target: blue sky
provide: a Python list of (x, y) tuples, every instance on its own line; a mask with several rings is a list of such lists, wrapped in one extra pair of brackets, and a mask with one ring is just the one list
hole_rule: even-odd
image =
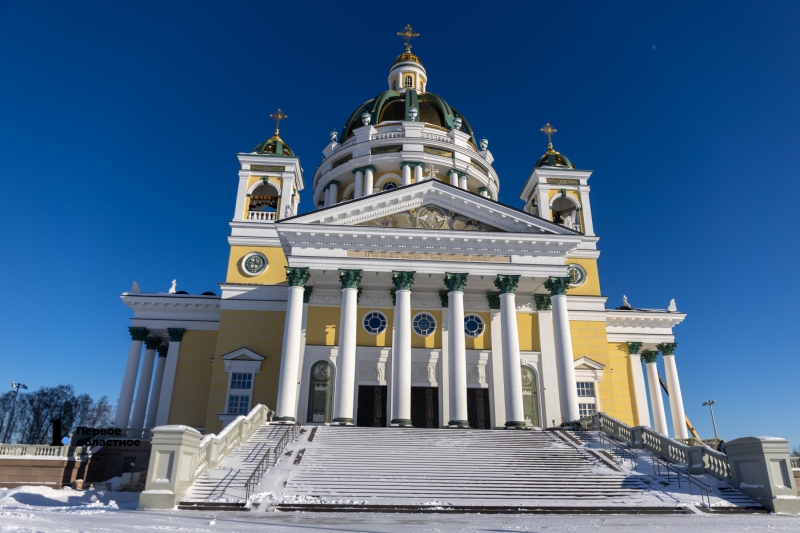
[[(217, 289), (226, 271), (228, 226), (237, 185), (237, 151), (248, 151), (271, 134), (274, 124), (267, 116), (280, 106), (290, 118), (281, 124), (281, 135), (301, 158), (309, 182), (331, 129), (339, 129), (356, 106), (386, 89), (387, 68), (403, 48), (397, 33), (409, 22), (422, 36), (413, 43), (429, 74), (429, 87), (465, 115), (478, 135), (488, 137), (501, 183), (500, 201), (519, 207), (518, 192), (547, 143), (539, 128), (547, 121), (559, 129), (553, 144), (581, 168), (592, 169), (592, 210), (600, 248), (601, 288), (614, 308), (625, 293), (634, 307), (666, 307), (671, 297), (689, 318), (676, 328), (677, 356), (687, 414), (704, 437), (712, 435), (710, 418), (701, 401), (714, 397), (720, 436), (781, 435), (800, 445), (797, 420), (798, 218), (798, 142), (800, 138), (800, 5), (796, 2), (468, 2), (415, 4), (304, 2), (273, 4), (262, 2), (45, 2), (0, 0), (0, 278), (4, 282), (0, 321), (0, 385), (19, 380), (34, 388), (72, 382), (78, 391), (117, 398), (129, 344), (126, 328), (131, 314), (117, 297), (137, 280), (144, 291), (166, 291), (175, 277), (179, 289), (194, 293)], [(304, 191), (301, 211), (311, 208), (310, 190)]]

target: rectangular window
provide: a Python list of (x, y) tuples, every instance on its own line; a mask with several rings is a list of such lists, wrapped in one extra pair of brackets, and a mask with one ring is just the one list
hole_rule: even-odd
[(595, 404), (588, 404), (580, 403), (579, 406), (579, 416), (582, 417), (590, 416), (596, 413)]
[(249, 396), (230, 395), (229, 399), (228, 414), (247, 414), (249, 411)]
[(250, 389), (252, 384), (252, 374), (248, 373), (232, 373), (231, 380), (231, 389)]
[(595, 397), (595, 386), (594, 382), (577, 382), (577, 395), (580, 397)]

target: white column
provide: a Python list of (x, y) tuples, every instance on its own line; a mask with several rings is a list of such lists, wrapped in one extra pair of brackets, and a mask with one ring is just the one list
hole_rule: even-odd
[(553, 321), (550, 296), (536, 294), (534, 297), (537, 309), (537, 318), (539, 326), (541, 362), (540, 376), (542, 392), (539, 397), (543, 399), (544, 427), (554, 426), (560, 424), (562, 415), (558, 365), (556, 354)]
[(115, 422), (115, 427), (123, 429), (128, 427), (136, 382), (141, 354), (142, 342), (149, 332), (146, 328), (130, 327), (129, 329), (132, 339), (120, 394), (118, 401), (118, 405)]
[(668, 392), (675, 439), (676, 438), (684, 439), (689, 437), (687, 426), (685, 420), (685, 414), (680, 385), (674, 354), (676, 343), (662, 343), (656, 347), (662, 351), (665, 369)]
[(459, 188), (466, 190), (468, 189), (467, 183), (468, 177), (467, 175), (460, 175), (459, 178)]
[(295, 399), (295, 412), (300, 413), (300, 422), (305, 424), (308, 417), (308, 411), (301, 411), (300, 397), (308, 397), (308, 390), (301, 386), (304, 381), (303, 374), (305, 371), (304, 361), (307, 336), (307, 332), (308, 310), (310, 297), (313, 290), (313, 286), (305, 286), (304, 288), (301, 332), (300, 355), (298, 369), (298, 378), (297, 395)]
[(331, 187), (327, 186), (324, 189), (324, 207), (327, 207), (331, 205), (330, 196), (330, 188)]
[(448, 287), (448, 317), (450, 328), (448, 334), (448, 347), (450, 352), (451, 380), (450, 384), (452, 391), (451, 397), (453, 401), (450, 407), (451, 416), (447, 426), (469, 427), (467, 407), (467, 379), (464, 322), (463, 287), (466, 282), (467, 274), (454, 274), (446, 273), (445, 282)]
[(337, 363), (334, 415), (333, 423), (353, 425), (356, 363), (357, 307), (357, 287), (361, 280), (361, 270), (340, 270), (340, 280), (342, 284), (342, 299), (340, 319), (339, 344)]
[(417, 183), (421, 182), (423, 179), (423, 166), (420, 162), (415, 166), (414, 171), (414, 182)]
[(160, 399), (160, 392), (161, 390), (168, 348), (164, 344), (157, 349), (158, 354), (152, 388), (150, 394), (150, 396), (144, 428), (149, 429), (155, 426), (155, 422), (158, 410), (158, 406)]
[(450, 184), (454, 186), (458, 187), (458, 172), (454, 170), (451, 170), (449, 174), (450, 176)]
[(486, 293), (489, 300), (491, 332), (491, 351), (492, 403), (493, 409), (492, 414), (493, 418), (492, 423), (492, 428), (502, 424), (507, 420), (506, 413), (506, 395), (503, 346), (502, 321), (500, 306), (499, 293)]
[(410, 185), (411, 183), (411, 169), (409, 165), (408, 164), (404, 164), (403, 166), (402, 164), (402, 184), (403, 186)]
[(443, 422), (449, 420), (451, 405), (453, 405), (452, 393), (453, 389), (451, 379), (451, 357), (449, 347), (449, 334), (450, 328), (448, 307), (449, 303), (446, 291), (440, 291), (439, 295), (442, 305), (442, 341), (440, 375), (440, 419)]
[(653, 416), (654, 427), (655, 431), (664, 435), (669, 436), (668, 429), (663, 401), (661, 393), (660, 383), (657, 366), (657, 362), (658, 351), (647, 350), (641, 353), (646, 362), (648, 385)]
[(574, 368), (574, 361), (568, 313), (566, 292), (569, 282), (569, 278), (550, 278), (545, 284), (546, 288), (551, 291), (554, 336), (559, 377), (559, 384), (562, 416), (571, 421), (580, 419)]
[(167, 425), (169, 420), (169, 415), (179, 356), (181, 341), (186, 329), (181, 328), (168, 328), (170, 339), (162, 384), (155, 423), (155, 426)]
[(149, 337), (145, 339), (146, 347), (140, 375), (130, 427), (138, 429), (144, 428), (147, 405), (153, 374), (155, 355), (156, 350), (161, 341), (155, 337)]
[(364, 196), (373, 194), (374, 190), (374, 169), (370, 166), (365, 169)]
[(363, 196), (363, 171), (358, 169), (355, 173), (354, 196), (354, 200)]
[(276, 409), (276, 414), (273, 420), (279, 422), (291, 423), (296, 422), (295, 409), (299, 371), (300, 350), (302, 331), (303, 301), (304, 285), (310, 276), (307, 268), (296, 268), (286, 267), (287, 277), (289, 284), (285, 318), (284, 330)]
[(649, 427), (651, 426), (644, 375), (642, 368), (640, 351), (642, 343), (638, 342), (628, 342), (629, 359), (631, 367), (631, 375), (633, 383), (633, 390), (637, 416), (635, 422), (636, 425)]
[(339, 182), (334, 180), (329, 183), (330, 188), (329, 189), (330, 198), (329, 199), (331, 205), (338, 203), (338, 188)]
[(391, 424), (401, 426), (411, 426), (411, 312), (410, 287), (413, 282), (414, 272), (402, 272), (394, 271), (393, 280), (397, 288), (395, 294), (394, 331), (394, 337), (393, 356), (395, 360), (393, 378), (392, 394), (393, 398), (392, 404), (393, 408)]
[(514, 292), (518, 283), (519, 276), (501, 276), (495, 281), (495, 285), (502, 291), (500, 295), (501, 315), (501, 325), (503, 349), (503, 364), (505, 392), (506, 417), (505, 428), (522, 428), (526, 426), (525, 421), (522, 392), (521, 371), (518, 330), (517, 326), (515, 296)]

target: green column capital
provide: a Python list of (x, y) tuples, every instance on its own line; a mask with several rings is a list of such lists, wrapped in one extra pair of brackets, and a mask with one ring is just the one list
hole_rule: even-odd
[(308, 304), (313, 291), (314, 286), (305, 286), (304, 288), (303, 301), (304, 304)]
[(303, 287), (310, 277), (310, 273), (308, 268), (285, 267), (287, 280), (290, 286)]
[(560, 295), (566, 295), (571, 279), (570, 277), (550, 277), (544, 284), (545, 288), (550, 291), (551, 296)]
[(366, 170), (372, 170), (373, 172), (377, 171), (373, 165), (365, 165), (367, 166), (358, 167), (352, 170), (352, 173), (355, 174), (358, 172), (366, 173)]
[(184, 334), (186, 330), (183, 328), (168, 328), (167, 330), (170, 338), (170, 342), (181, 342)]
[(357, 289), (357, 304), (361, 303), (360, 302), (360, 299), (362, 295), (363, 288), (359, 287)]
[(162, 343), (161, 339), (157, 337), (148, 337), (144, 339), (144, 342), (147, 350), (156, 350)]
[(490, 309), (496, 309), (494, 310), (500, 309), (500, 293), (491, 291), (486, 293), (487, 298)]
[(413, 169), (418, 166), (421, 166), (424, 170), (425, 166), (425, 162), (418, 162), (402, 161), (400, 164), (401, 170), (404, 166), (408, 166), (412, 169)]
[(659, 352), (654, 350), (646, 350), (641, 353), (640, 359), (645, 362), (649, 364), (650, 363), (656, 363)]
[(340, 184), (340, 182), (336, 180), (332, 180), (326, 185), (329, 186), (335, 185), (338, 187)]
[(395, 286), (395, 290), (411, 290), (411, 286), (413, 285), (414, 281), (415, 272), (397, 271), (393, 271), (392, 280)]
[(661, 343), (656, 346), (657, 350), (661, 351), (664, 356), (669, 355), (674, 355), (674, 352), (677, 346), (677, 343)]
[(550, 295), (540, 294), (534, 294), (534, 298), (536, 307), (538, 311), (548, 311), (552, 309), (552, 301)]
[(509, 293), (514, 294), (517, 288), (520, 276), (518, 275), (497, 275), (494, 281), (494, 285), (504, 294)]
[(343, 289), (351, 288), (356, 290), (362, 279), (362, 270), (357, 270), (339, 269), (339, 278)]
[(167, 344), (163, 344), (159, 346), (158, 345), (157, 351), (158, 357), (167, 357), (168, 351), (168, 346)]
[(639, 342), (626, 342), (628, 349), (630, 355), (634, 355), (639, 354), (643, 343)]
[(440, 300), (441, 307), (446, 308), (450, 307), (449, 306), (449, 302), (448, 291), (446, 290), (439, 290), (438, 293)]
[(453, 168), (448, 171), (448, 174), (453, 174), (453, 173), (457, 174), (459, 178), (464, 177), (468, 179), (469, 179), (469, 175), (466, 173)]
[(392, 300), (392, 305), (395, 306), (396, 306), (396, 288), (390, 288), (390, 296)]
[(462, 292), (466, 284), (468, 273), (446, 273), (443, 281), (449, 292)]
[(149, 329), (142, 327), (129, 327), (129, 332), (133, 341), (144, 341), (149, 333)]

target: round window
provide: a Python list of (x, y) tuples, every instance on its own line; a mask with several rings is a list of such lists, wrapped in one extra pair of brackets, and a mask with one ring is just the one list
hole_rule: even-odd
[(375, 335), (379, 334), (386, 330), (388, 321), (385, 315), (379, 311), (370, 311), (364, 316), (363, 323), (364, 329), (369, 333)]
[(464, 325), (465, 335), (472, 338), (475, 338), (479, 336), (483, 333), (485, 327), (483, 319), (479, 316), (474, 314), (470, 314), (465, 316), (464, 321)]
[(391, 190), (397, 188), (397, 183), (392, 181), (388, 181), (390, 182), (387, 182), (383, 185), (382, 190), (385, 191)]
[(570, 264), (567, 268), (567, 273), (570, 280), (570, 285), (574, 287), (582, 285), (586, 279), (586, 273), (584, 269), (580, 266), (575, 264)]
[(246, 274), (254, 276), (263, 273), (266, 269), (268, 265), (268, 261), (264, 255), (258, 252), (251, 252), (242, 258), (242, 265)]
[(412, 319), (412, 327), (417, 334), (424, 337), (431, 335), (436, 329), (436, 322), (434, 317), (430, 313), (422, 312), (424, 313), (419, 313)]

